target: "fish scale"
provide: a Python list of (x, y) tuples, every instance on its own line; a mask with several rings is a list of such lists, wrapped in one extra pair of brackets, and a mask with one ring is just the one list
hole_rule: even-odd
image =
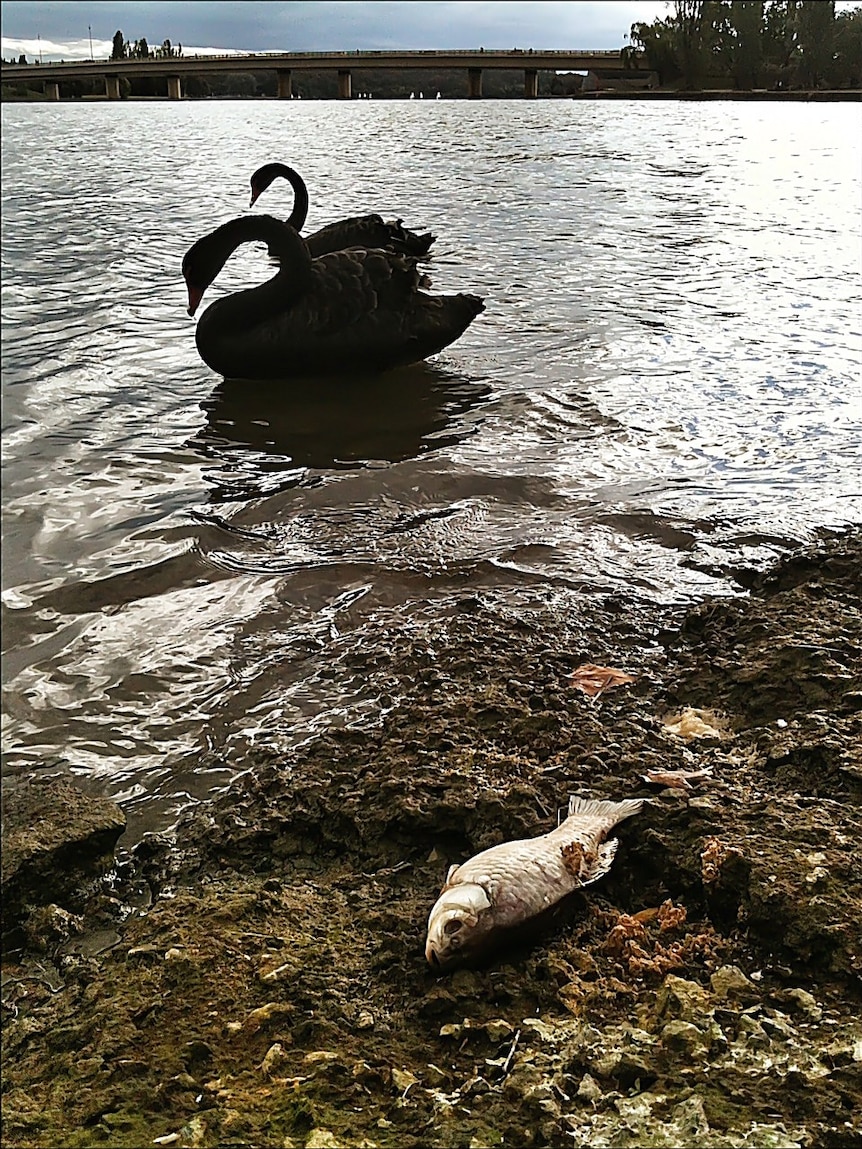
[(567, 816), (556, 829), (538, 837), (499, 844), (450, 869), (440, 895), (429, 916), (426, 949), (428, 963), (441, 969), (491, 950), (513, 930), (549, 911), (570, 893), (597, 880), (609, 870), (616, 852), (617, 840), (605, 837), (616, 824), (640, 812), (644, 802), (639, 798), (617, 802), (572, 797)]

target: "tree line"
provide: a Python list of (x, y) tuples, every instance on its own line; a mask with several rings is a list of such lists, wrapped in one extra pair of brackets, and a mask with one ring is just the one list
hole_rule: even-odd
[(173, 47), (169, 39), (165, 39), (160, 46), (153, 49), (149, 47), (146, 37), (136, 40), (132, 43), (125, 39), (122, 30), (117, 30), (113, 36), (112, 45), (111, 61), (117, 61), (126, 59), (167, 58), (177, 58), (182, 56), (182, 44)]
[(630, 45), (623, 49), (623, 60), (635, 67), (637, 55), (643, 51), (646, 66), (658, 74), (660, 85), (675, 84), (688, 89), (729, 86), (739, 89), (767, 88), (776, 90), (862, 87), (862, 7), (836, 13), (834, 0), (675, 0), (669, 17), (631, 25)]

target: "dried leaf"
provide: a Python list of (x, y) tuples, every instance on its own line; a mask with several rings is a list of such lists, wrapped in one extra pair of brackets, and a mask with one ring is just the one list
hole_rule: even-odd
[(645, 782), (673, 788), (692, 790), (691, 780), (712, 776), (712, 766), (696, 771), (677, 770), (667, 771), (652, 771), (641, 776)]
[(573, 671), (570, 677), (573, 684), (589, 696), (595, 698), (606, 690), (619, 685), (635, 682), (636, 678), (614, 668), (603, 667), (592, 664), (584, 664)]

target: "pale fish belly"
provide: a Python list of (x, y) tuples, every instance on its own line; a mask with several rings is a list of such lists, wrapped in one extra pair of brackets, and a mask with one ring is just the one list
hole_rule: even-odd
[(460, 866), (453, 866), (429, 917), (425, 956), (431, 965), (441, 969), (486, 952), (513, 931), (546, 913), (573, 891), (597, 880), (609, 870), (616, 852), (617, 839), (607, 839), (608, 832), (620, 822), (640, 812), (643, 802), (639, 798), (615, 802), (574, 797), (570, 800), (567, 818), (554, 830), (538, 837), (503, 843), (481, 852)]

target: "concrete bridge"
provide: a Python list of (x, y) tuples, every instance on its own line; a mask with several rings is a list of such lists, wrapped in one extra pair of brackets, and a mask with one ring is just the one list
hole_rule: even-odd
[(182, 99), (182, 77), (197, 74), (276, 71), (279, 98), (290, 98), (292, 94), (292, 76), (295, 71), (332, 70), (337, 71), (339, 99), (352, 98), (352, 71), (362, 69), (408, 69), (415, 68), (458, 69), (466, 71), (468, 96), (475, 99), (482, 96), (482, 74), (485, 69), (524, 70), (524, 97), (534, 99), (538, 94), (538, 71), (589, 71), (599, 74), (610, 72), (624, 73), (624, 65), (620, 51), (605, 51), (513, 49), (509, 51), (480, 50), (259, 53), (243, 55), (132, 59), (117, 61), (87, 61), (25, 65), (4, 63), (0, 68), (1, 82), (40, 81), (49, 99), (60, 100), (62, 82), (103, 76), (108, 99), (120, 99), (120, 78), (165, 77), (168, 99)]

